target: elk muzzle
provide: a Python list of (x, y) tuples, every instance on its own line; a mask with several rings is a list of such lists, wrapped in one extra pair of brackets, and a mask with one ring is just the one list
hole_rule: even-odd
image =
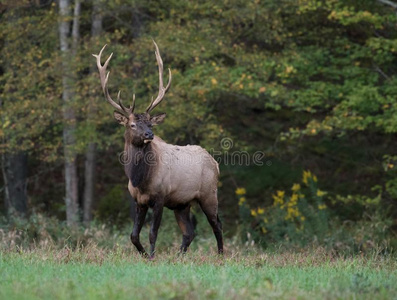
[(153, 140), (154, 136), (153, 132), (150, 130), (149, 130), (145, 132), (144, 135), (144, 142), (145, 144), (151, 142)]

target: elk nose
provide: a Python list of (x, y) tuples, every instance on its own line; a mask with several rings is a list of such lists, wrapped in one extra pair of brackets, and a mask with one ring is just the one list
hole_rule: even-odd
[(153, 139), (154, 135), (152, 131), (147, 131), (146, 133), (145, 131), (144, 137), (147, 139)]

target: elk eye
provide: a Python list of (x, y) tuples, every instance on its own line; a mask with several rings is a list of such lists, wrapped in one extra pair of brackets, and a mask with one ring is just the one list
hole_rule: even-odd
[(131, 125), (131, 128), (135, 129), (136, 128), (136, 124), (135, 123), (131, 123), (130, 127)]

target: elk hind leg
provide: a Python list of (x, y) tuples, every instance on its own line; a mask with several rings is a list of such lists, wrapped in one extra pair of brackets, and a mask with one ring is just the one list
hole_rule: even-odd
[(194, 227), (193, 223), (190, 216), (190, 205), (188, 205), (188, 206), (182, 209), (178, 209), (174, 210), (175, 217), (178, 224), (181, 230), (183, 235), (182, 242), (180, 249), (182, 253), (185, 253), (193, 240), (195, 236)]
[(222, 228), (222, 224), (219, 218), (218, 213), (217, 199), (215, 197), (214, 201), (199, 202), (202, 209), (207, 218), (207, 219), (211, 226), (213, 230), (215, 237), (217, 241), (218, 252), (219, 254), (223, 254), (223, 243)]

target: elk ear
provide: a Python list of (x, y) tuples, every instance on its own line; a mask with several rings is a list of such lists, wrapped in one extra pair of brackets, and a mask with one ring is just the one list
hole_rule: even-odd
[(123, 114), (122, 114), (117, 111), (114, 111), (114, 117), (118, 123), (125, 126), (128, 122), (127, 116), (126, 118)]
[(158, 114), (150, 118), (150, 123), (151, 121), (152, 125), (156, 125), (161, 124), (164, 120), (166, 116), (166, 113), (160, 113), (162, 114)]

